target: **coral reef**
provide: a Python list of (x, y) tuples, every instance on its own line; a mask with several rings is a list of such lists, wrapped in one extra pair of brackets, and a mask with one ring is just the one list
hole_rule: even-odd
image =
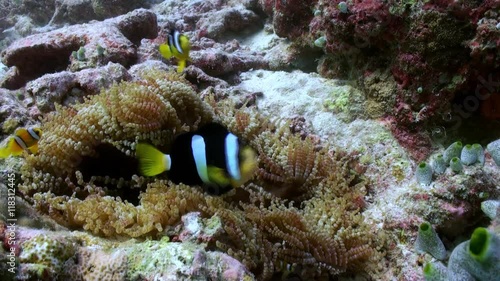
[[(47, 280), (139, 280), (162, 277), (167, 280), (207, 280), (211, 279), (234, 280), (255, 280), (253, 275), (238, 261), (224, 253), (207, 249), (207, 243), (199, 242), (198, 238), (209, 237), (211, 229), (209, 222), (213, 219), (201, 219), (198, 212), (185, 215), (195, 217), (201, 222), (197, 234), (193, 235), (193, 242), (178, 242), (170, 241), (168, 237), (156, 240), (118, 242), (97, 238), (88, 233), (64, 230), (60, 231), (42, 231), (25, 227), (19, 227), (16, 232), (16, 242), (20, 245), (19, 266), (16, 268), (18, 279)], [(13, 280), (16, 275), (8, 273), (3, 280)], [(0, 258), (4, 257), (3, 249), (0, 249)], [(188, 224), (178, 225), (187, 228)]]
[[(208, 122), (213, 118), (211, 111), (197, 96), (186, 80), (179, 76), (159, 71), (144, 77), (142, 81), (134, 82), (123, 82), (113, 86), (101, 94), (93, 96), (84, 102), (64, 109), (60, 108), (54, 113), (49, 115), (43, 125), (43, 129), (46, 135), (39, 143), (39, 154), (27, 156), (28, 167), (47, 172), (59, 177), (74, 176), (78, 166), (81, 165), (84, 157), (96, 157), (98, 146), (110, 145), (115, 148), (130, 156), (133, 144), (139, 140), (148, 140), (157, 145), (168, 145), (171, 136), (193, 128), (200, 124)], [(35, 171), (27, 171), (26, 175), (31, 173), (40, 174)], [(44, 178), (41, 174), (35, 183)], [(37, 190), (43, 189), (43, 185)], [(31, 189), (28, 184), (26, 188)], [(37, 177), (29, 176), (34, 179)]]
[[(207, 217), (220, 216), (224, 231), (216, 233), (210, 243), (239, 260), (261, 280), (268, 280), (278, 273), (288, 271), (304, 276), (325, 276), (361, 270), (370, 274), (377, 270), (375, 259), (381, 254), (376, 250), (384, 241), (376, 241), (374, 232), (362, 217), (364, 186), (362, 180), (350, 171), (352, 156), (323, 149), (318, 151), (312, 138), (292, 134), (288, 125), (271, 122), (254, 111), (237, 110), (231, 101), (216, 102), (213, 96), (207, 96), (209, 104), (202, 102), (184, 78), (171, 72), (154, 71), (144, 73), (141, 80), (116, 84), (79, 104), (63, 107), (58, 106), (43, 122), (44, 137), (39, 143), (39, 154), (27, 156), (22, 171), (22, 182), (19, 187), (25, 198), (34, 204), (38, 210), (49, 215), (65, 227), (85, 229), (97, 235), (109, 237), (162, 237), (169, 227), (179, 223), (182, 215), (197, 210)], [(210, 197), (199, 188), (179, 185), (157, 179), (147, 184), (150, 180), (135, 176), (134, 160), (125, 157), (133, 155), (134, 146), (140, 139), (166, 148), (173, 136), (212, 120), (215, 116), (208, 104), (213, 107), (216, 116), (244, 141), (259, 151), (260, 168), (256, 180), (226, 197)], [(110, 163), (120, 161), (119, 171), (104, 168), (99, 161)], [(125, 194), (136, 189), (145, 187), (136, 200)], [(127, 161), (132, 163), (127, 171)]]
[[(378, 101), (383, 100), (373, 117), (386, 116), (395, 128), (393, 134), (418, 162), (430, 155), (431, 140), (425, 131), (431, 126), (445, 126), (454, 135), (462, 123), (472, 115), (479, 115), (483, 118), (495, 119), (498, 103), (494, 101), (498, 91), (499, 65), (498, 49), (500, 45), (498, 38), (500, 32), (497, 28), (499, 3), (495, 1), (459, 4), (439, 1), (435, 4), (424, 1), (374, 1), (317, 1), (313, 9), (299, 9), (301, 1), (296, 1), (295, 5), (281, 5), (281, 1), (258, 1), (263, 10), (272, 17), (273, 26), (277, 34), (291, 39), (295, 44), (307, 49), (319, 38), (325, 38), (325, 43), (320, 45), (325, 54), (318, 65), (318, 71), (325, 77), (337, 77), (356, 78), (367, 93), (371, 90), (367, 85), (374, 72), (389, 73), (391, 80), (395, 81), (395, 87), (383, 96), (377, 97)], [(297, 17), (301, 19), (291, 24), (286, 21)], [(279, 33), (284, 27), (286, 31)], [(479, 108), (485, 108), (480, 113)]]
[[(329, 280), (346, 279), (418, 281), (445, 278), (445, 264), (414, 248), (421, 222), (428, 222), (441, 238), (448, 255), (454, 247), (470, 237), (490, 237), (483, 231), (472, 235), (474, 230), (488, 227), (488, 231), (499, 233), (500, 168), (498, 164), (498, 53), (500, 25), (498, 1), (357, 1), (181, 0), (73, 1), (0, 1), (0, 47), (6, 67), (0, 63), (1, 86), (16, 90), (0, 89), (0, 123), (4, 135), (21, 126), (40, 125), (44, 132), (38, 153), (0, 159), (0, 205), (15, 201), (19, 226), (15, 231), (0, 223), (0, 279), (59, 280), (125, 280), (138, 279), (209, 280)], [(167, 154), (174, 137), (212, 121), (221, 123), (258, 153), (259, 167), (252, 181), (221, 196), (208, 195), (203, 187), (171, 183), (165, 174), (154, 178), (137, 176), (136, 143), (150, 142)], [(172, 28), (186, 35), (192, 44), (191, 59), (181, 75), (172, 72), (175, 62), (162, 59), (157, 49)], [(473, 239), (476, 256), (480, 256), (487, 239)], [(124, 13), (136, 5), (150, 6), (110, 20), (105, 18)], [(453, 157), (462, 168), (457, 174), (448, 168)], [(425, 160), (425, 176), (414, 176)], [(0, 216), (5, 222), (10, 210), (1, 207)], [(88, 22), (61, 28), (61, 23)], [(10, 261), (18, 271), (17, 276), (10, 273)], [(18, 245), (9, 246), (14, 234)]]

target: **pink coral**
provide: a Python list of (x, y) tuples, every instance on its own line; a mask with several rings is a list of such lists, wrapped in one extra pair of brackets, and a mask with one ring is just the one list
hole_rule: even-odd
[(273, 24), (275, 32), (278, 36), (290, 38), (291, 39), (300, 37), (304, 32), (308, 32), (307, 26), (313, 17), (313, 14), (310, 8), (311, 6), (316, 4), (317, 0), (308, 1), (306, 0), (275, 0), (274, 11)]
[[(393, 125), (392, 131), (401, 144), (415, 157), (420, 159), (429, 152), (423, 147), (431, 147), (430, 139), (425, 132), (430, 124), (447, 125), (442, 117), (453, 108), (453, 103), (467, 98), (468, 93), (475, 91), (486, 77), (492, 77), (493, 82), (500, 80), (498, 48), (500, 48), (500, 30), (496, 27), (500, 19), (498, 15), (500, 2), (496, 1), (473, 2), (469, 1), (432, 1), (425, 3), (406, 4), (396, 1), (388, 1), (371, 0), (347, 2), (347, 12), (341, 12), (337, 6), (340, 1), (332, 1), (315, 6), (319, 11), (309, 24), (313, 40), (321, 36), (326, 36), (326, 45), (323, 49), (327, 55), (322, 59), (319, 67), (320, 73), (327, 76), (361, 76), (364, 83), (368, 76), (363, 74), (389, 68), (399, 86), (393, 95), (394, 109), (388, 114)], [(490, 108), (485, 108), (483, 116), (495, 116)]]
[(390, 117), (386, 119), (390, 124), (390, 129), (395, 138), (397, 139), (401, 146), (403, 146), (417, 162), (425, 160), (429, 156), (431, 152), (431, 148), (429, 146), (430, 141), (429, 137), (424, 132), (413, 129), (412, 131), (409, 127), (403, 126), (399, 126), (393, 117)]

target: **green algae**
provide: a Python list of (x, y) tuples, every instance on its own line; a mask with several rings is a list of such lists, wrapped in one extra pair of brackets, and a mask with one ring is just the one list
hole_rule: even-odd
[(324, 108), (328, 111), (335, 113), (347, 112), (348, 109), (350, 104), (350, 97), (349, 99), (351, 92), (350, 87), (346, 86), (341, 86), (343, 87), (338, 87), (338, 89), (330, 94), (330, 97), (326, 99), (323, 103)]

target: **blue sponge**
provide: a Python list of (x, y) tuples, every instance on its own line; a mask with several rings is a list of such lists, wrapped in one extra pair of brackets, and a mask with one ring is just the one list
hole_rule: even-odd
[(430, 254), (434, 257), (439, 260), (444, 260), (446, 257), (446, 250), (442, 242), (435, 231), (432, 227), (429, 222), (423, 222), (419, 227), (418, 231), (417, 238), (415, 245), (416, 249), (421, 252), (426, 252)]
[(448, 276), (449, 280), (468, 280), (491, 281), (500, 281), (500, 238), (494, 233), (487, 230), (486, 228), (478, 227), (473, 233), (470, 240), (460, 244), (453, 250), (448, 263)]
[(487, 145), (487, 149), (492, 158), (497, 165), (500, 166), (500, 139), (497, 140), (492, 142)]

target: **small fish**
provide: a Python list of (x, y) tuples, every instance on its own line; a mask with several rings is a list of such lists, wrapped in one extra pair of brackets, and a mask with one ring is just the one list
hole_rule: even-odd
[(13, 135), (9, 137), (5, 142), (4, 140), (4, 145), (0, 149), (0, 158), (5, 158), (11, 156), (11, 155), (16, 156), (20, 155), (23, 151), (27, 151), (29, 153), (37, 153), (38, 149), (38, 142), (41, 137), (42, 133), (41, 128), (17, 128)]
[(216, 194), (222, 194), (234, 187), (240, 186), (251, 178), (257, 168), (257, 161), (255, 151), (246, 145), (242, 147), (237, 137), (220, 124), (216, 123), (209, 123), (196, 131), (182, 134), (175, 139), (172, 145), (170, 154), (165, 154), (149, 144), (139, 143), (136, 147), (136, 155), (139, 161), (139, 169), (142, 175), (154, 176), (166, 171), (170, 180), (176, 183), (183, 183), (189, 185), (202, 185), (208, 188), (209, 193)]
[(191, 46), (190, 45), (189, 40), (186, 35), (181, 34), (176, 30), (172, 30), (168, 36), (168, 40), (166, 43), (159, 46), (159, 50), (161, 54), (164, 58), (169, 59), (173, 56), (178, 59), (178, 67), (177, 72), (182, 72), (186, 65), (186, 62), (189, 58), (189, 54)]

